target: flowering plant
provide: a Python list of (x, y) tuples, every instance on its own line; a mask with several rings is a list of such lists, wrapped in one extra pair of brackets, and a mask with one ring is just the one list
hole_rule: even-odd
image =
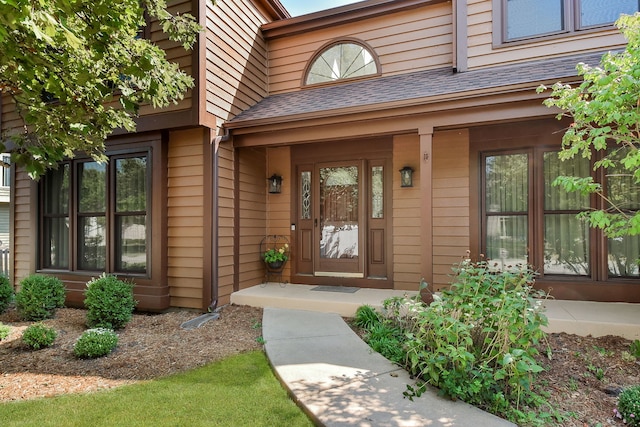
[(263, 257), (266, 263), (272, 263), (280, 261), (286, 261), (288, 258), (287, 254), (288, 250), (288, 244), (285, 244), (281, 247), (276, 249), (276, 248), (267, 249), (263, 255)]

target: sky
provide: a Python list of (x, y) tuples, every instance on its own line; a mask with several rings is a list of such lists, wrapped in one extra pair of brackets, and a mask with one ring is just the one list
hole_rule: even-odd
[(341, 6), (348, 4), (355, 3), (360, 0), (287, 0), (280, 0), (281, 4), (287, 9), (292, 16), (297, 16), (318, 11)]

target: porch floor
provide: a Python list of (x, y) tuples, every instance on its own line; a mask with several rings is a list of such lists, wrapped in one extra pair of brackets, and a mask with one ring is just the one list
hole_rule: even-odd
[[(231, 296), (231, 303), (239, 305), (243, 305), (301, 310), (338, 314), (345, 317), (352, 317), (359, 306), (365, 304), (380, 308), (383, 300), (394, 296), (415, 295), (416, 291), (388, 290), (361, 288), (347, 288), (311, 285), (267, 283), (234, 292)], [(615, 335), (631, 339), (640, 339), (640, 304), (590, 302), (586, 301), (548, 300), (545, 304), (549, 321), (547, 332), (565, 332), (583, 336), (590, 335), (594, 336)]]

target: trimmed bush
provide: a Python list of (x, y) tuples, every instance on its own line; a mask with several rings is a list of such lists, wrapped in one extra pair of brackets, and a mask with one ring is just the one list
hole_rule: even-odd
[(57, 336), (57, 332), (53, 329), (41, 323), (37, 323), (31, 325), (24, 330), (22, 337), (23, 342), (32, 349), (37, 350), (52, 345)]
[(0, 324), (0, 341), (6, 338), (9, 334), (11, 330), (11, 328), (9, 325), (5, 325), (1, 323)]
[(87, 325), (92, 328), (122, 329), (132, 318), (132, 314), (136, 304), (133, 294), (133, 285), (123, 281), (114, 276), (103, 274), (103, 275), (87, 283), (87, 289), (85, 296), (84, 304), (87, 309)]
[(113, 330), (104, 328), (94, 328), (86, 331), (79, 337), (74, 346), (74, 355), (79, 358), (95, 358), (104, 356), (112, 352), (118, 344), (118, 337)]
[(616, 415), (621, 418), (630, 427), (640, 427), (640, 385), (637, 385), (624, 390), (619, 396), (618, 407), (616, 411)]
[(34, 321), (38, 321), (54, 317), (57, 308), (64, 307), (65, 297), (65, 287), (61, 280), (54, 277), (34, 274), (27, 277), (20, 282), (20, 289), (16, 296), (16, 305), (18, 313), (23, 320)]
[(0, 275), (0, 314), (4, 313), (8, 307), (12, 300), (14, 293), (13, 289), (7, 277), (3, 275)]

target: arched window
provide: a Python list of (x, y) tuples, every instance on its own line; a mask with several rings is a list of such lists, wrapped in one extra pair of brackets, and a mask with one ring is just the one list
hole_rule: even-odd
[(323, 83), (378, 74), (379, 72), (379, 65), (377, 59), (369, 48), (359, 42), (351, 41), (340, 41), (342, 42), (333, 43), (321, 50), (315, 56), (307, 70), (304, 84), (308, 85), (312, 84)]

